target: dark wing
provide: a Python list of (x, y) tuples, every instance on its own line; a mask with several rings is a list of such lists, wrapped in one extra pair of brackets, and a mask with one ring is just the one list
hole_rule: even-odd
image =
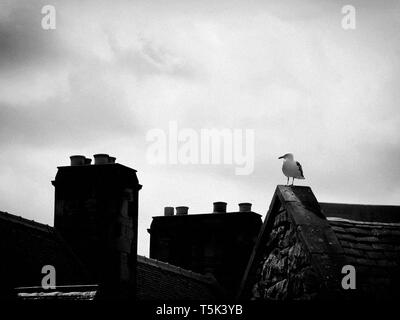
[(303, 171), (302, 167), (300, 163), (296, 161), (296, 163), (300, 171), (302, 177), (304, 178)]

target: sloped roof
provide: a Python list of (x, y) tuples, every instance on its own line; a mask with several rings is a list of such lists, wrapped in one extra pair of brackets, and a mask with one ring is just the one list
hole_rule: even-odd
[(326, 217), (333, 217), (346, 219), (358, 221), (372, 221), (377, 222), (396, 223), (400, 223), (400, 206), (386, 205), (374, 205), (354, 204), (334, 203), (330, 203), (320, 202), (319, 204), (323, 212)]
[(223, 296), (222, 290), (217, 283), (214, 277), (210, 276), (206, 276), (183, 269), (170, 264), (138, 255), (137, 266), (137, 300), (213, 300)]
[[(272, 236), (271, 232), (277, 218), (282, 210), (286, 212), (295, 228), (297, 236), (308, 253), (312, 267), (317, 271), (321, 283), (328, 298), (393, 298), (399, 283), (400, 265), (399, 261), (400, 245), (400, 231), (398, 223), (383, 223), (354, 221), (331, 218), (327, 220), (317, 200), (309, 187), (293, 186), (277, 186), (276, 190), (243, 279), (239, 297), (246, 297), (254, 282), (261, 257), (266, 247), (270, 246)], [(356, 269), (358, 290), (352, 292), (341, 289), (341, 281), (344, 276), (341, 272), (343, 265), (354, 265)], [(333, 211), (340, 212), (340, 205), (329, 206)], [(346, 217), (349, 213), (349, 207), (346, 207)], [(357, 211), (363, 208), (359, 205)], [(379, 293), (386, 291), (385, 295)]]
[[(214, 300), (223, 296), (222, 290), (212, 276), (207, 276), (196, 273), (162, 262), (137, 255), (137, 265), (136, 300), (161, 300), (165, 301), (172, 300)], [(59, 286), (53, 290), (44, 290), (40, 287), (27, 287), (17, 288), (17, 294), (20, 299), (27, 300), (52, 300), (56, 299), (69, 300), (94, 300), (98, 291), (98, 285), (88, 285), (86, 286)]]
[[(25, 219), (21, 217), (2, 212), (0, 212), (0, 253), (2, 260), (0, 267), (0, 281), (2, 285), (2, 290), (7, 290), (6, 295), (12, 295), (14, 288), (18, 287), (17, 292), (20, 298), (25, 299), (93, 299), (97, 289), (90, 285), (90, 289), (86, 285), (92, 283), (90, 276), (83, 265), (53, 227)], [(222, 291), (214, 278), (189, 271), (156, 260), (138, 256), (137, 267), (137, 298), (141, 300), (198, 300), (213, 299), (222, 295)], [(44, 275), (41, 272), (43, 265), (51, 265), (56, 268), (57, 290), (44, 291), (41, 287), (41, 282)]]
[(0, 280), (2, 284), (6, 283), (13, 287), (20, 286), (32, 286), (41, 285), (41, 281), (44, 276), (41, 272), (43, 266), (48, 265), (54, 266), (56, 270), (57, 283), (61, 285), (66, 283), (71, 284), (78, 282), (87, 281), (88, 277), (84, 267), (55, 229), (49, 226), (0, 211), (0, 233), (1, 237), (0, 246), (0, 253), (2, 262), (0, 265)]
[(328, 218), (329, 222), (333, 229), (344, 251), (348, 264), (353, 265), (356, 270), (357, 279), (356, 283), (358, 284), (357, 291), (360, 291), (360, 295), (380, 299), (396, 296), (400, 283), (400, 223), (390, 223), (366, 222), (333, 218)]

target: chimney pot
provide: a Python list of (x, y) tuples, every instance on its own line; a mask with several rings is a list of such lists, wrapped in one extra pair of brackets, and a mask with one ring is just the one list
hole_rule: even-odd
[(251, 210), (251, 208), (252, 204), (250, 203), (239, 203), (239, 211), (242, 212), (250, 212)]
[(174, 207), (164, 207), (164, 216), (173, 216), (174, 214)]
[(85, 163), (85, 158), (86, 160), (85, 156), (81, 155), (72, 155), (74, 156), (70, 156), (71, 166), (77, 166), (84, 165)]
[(93, 160), (89, 158), (85, 158), (85, 165), (90, 165), (92, 161)]
[(95, 165), (108, 164), (109, 162), (109, 155), (107, 154), (95, 154), (94, 157), (94, 163)]
[(116, 160), (116, 157), (114, 157), (110, 156), (109, 158), (109, 162), (110, 164), (114, 164)]
[(225, 202), (214, 202), (213, 205), (213, 213), (226, 213), (226, 209), (227, 203)]
[(185, 206), (180, 206), (176, 207), (176, 215), (187, 215), (188, 213), (188, 211), (189, 207)]

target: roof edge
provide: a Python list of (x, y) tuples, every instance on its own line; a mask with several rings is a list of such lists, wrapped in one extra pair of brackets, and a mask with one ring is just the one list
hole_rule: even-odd
[(11, 222), (16, 223), (42, 231), (47, 232), (51, 232), (53, 231), (53, 227), (49, 225), (45, 224), (32, 220), (27, 219), (20, 216), (14, 215), (7, 212), (0, 211), (0, 219), (6, 220)]
[(182, 275), (188, 278), (194, 279), (194, 280), (208, 284), (218, 284), (217, 280), (211, 275), (205, 275), (188, 270), (162, 261), (146, 257), (141, 255), (137, 255), (137, 261), (140, 262), (148, 264), (170, 272)]

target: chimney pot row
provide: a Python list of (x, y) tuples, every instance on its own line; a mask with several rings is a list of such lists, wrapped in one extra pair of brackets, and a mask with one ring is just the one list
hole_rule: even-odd
[[(227, 202), (214, 202), (213, 205), (213, 213), (226, 213)], [(239, 203), (239, 212), (251, 212), (252, 203), (246, 203)], [(176, 207), (176, 215), (187, 215), (189, 207), (185, 206), (180, 206)], [(173, 216), (174, 214), (174, 207), (164, 207), (164, 216)]]
[[(95, 154), (94, 157), (94, 163), (95, 165), (104, 164), (115, 164), (116, 158), (116, 157), (109, 156), (108, 154)], [(92, 161), (93, 160), (82, 155), (73, 155), (71, 156), (70, 157), (70, 165), (73, 166), (90, 165)]]

